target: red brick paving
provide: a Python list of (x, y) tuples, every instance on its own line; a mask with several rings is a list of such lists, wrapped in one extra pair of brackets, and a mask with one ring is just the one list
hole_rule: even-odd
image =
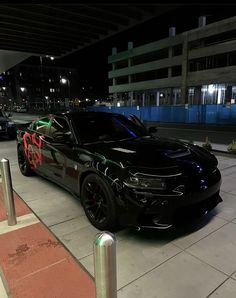
[[(95, 297), (95, 285), (93, 279), (82, 268), (64, 247), (46, 227), (42, 223), (38, 223), (0, 235), (0, 266), (2, 270), (12, 298), (91, 298)], [(32, 213), (27, 205), (14, 193), (15, 199), (17, 217), (24, 214)], [(0, 220), (2, 221), (4, 217), (2, 205), (0, 205)], [(2, 204), (3, 198), (0, 184), (0, 203)]]
[[(14, 202), (15, 204), (16, 216), (20, 216), (25, 215), (33, 212), (31, 212), (31, 211), (23, 201), (18, 196), (14, 191)], [(7, 219), (6, 213), (3, 196), (3, 190), (1, 182), (0, 184), (0, 221), (3, 221)]]

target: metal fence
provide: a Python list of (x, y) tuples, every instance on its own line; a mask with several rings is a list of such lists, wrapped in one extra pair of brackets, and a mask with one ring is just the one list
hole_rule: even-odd
[(184, 106), (186, 105), (178, 106), (158, 106), (136, 107), (117, 107), (113, 106), (109, 107), (107, 106), (89, 107), (88, 110), (95, 111), (102, 111), (119, 113), (125, 115), (133, 114), (139, 117), (143, 121), (153, 121), (171, 123), (188, 123), (209, 124), (236, 125), (236, 104), (228, 105), (215, 105), (198, 105)]

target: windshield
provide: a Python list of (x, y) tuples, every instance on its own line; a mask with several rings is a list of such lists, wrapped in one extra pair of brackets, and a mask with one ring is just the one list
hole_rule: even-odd
[(73, 118), (73, 122), (76, 130), (77, 130), (80, 139), (82, 143), (90, 143), (102, 141), (114, 141), (131, 138), (134, 138), (142, 136), (147, 135), (147, 132), (145, 128), (134, 123), (122, 115), (116, 114), (93, 114), (87, 113), (76, 116), (78, 117)]

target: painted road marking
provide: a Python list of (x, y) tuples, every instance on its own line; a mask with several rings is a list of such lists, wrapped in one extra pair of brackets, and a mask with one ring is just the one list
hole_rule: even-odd
[(7, 220), (0, 222), (0, 235), (3, 234), (23, 228), (40, 222), (38, 218), (32, 213), (24, 215), (23, 216), (17, 217), (17, 224), (13, 226), (8, 226), (8, 222)]

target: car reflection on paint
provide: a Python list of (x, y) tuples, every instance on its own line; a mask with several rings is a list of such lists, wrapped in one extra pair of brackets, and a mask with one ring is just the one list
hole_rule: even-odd
[(214, 155), (199, 146), (175, 140), (159, 138), (153, 135), (154, 129), (147, 130), (137, 117), (132, 115), (128, 118), (120, 114), (95, 112), (70, 112), (43, 117), (31, 123), (29, 127), (23, 130), (18, 130), (17, 137), (17, 147), (19, 167), (23, 175), (28, 176), (36, 173), (62, 186), (80, 198), (82, 205), (89, 220), (96, 228), (112, 230), (119, 225), (129, 227), (165, 229), (171, 227), (180, 218), (204, 214), (216, 206), (221, 200), (219, 194), (221, 182), (221, 175), (217, 167), (218, 162)]

